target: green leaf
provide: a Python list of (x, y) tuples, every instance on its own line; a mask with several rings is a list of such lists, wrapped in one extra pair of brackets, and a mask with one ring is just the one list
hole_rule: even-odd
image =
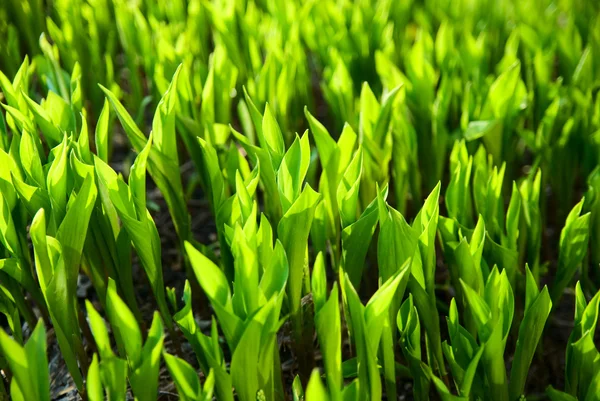
[(579, 400), (575, 397), (564, 392), (559, 391), (555, 389), (552, 386), (548, 386), (547, 390), (546, 388), (546, 393), (548, 397), (549, 397), (551, 401), (576, 401)]
[(309, 166), (310, 158), (310, 150), (308, 134), (306, 132), (300, 139), (297, 135), (294, 142), (285, 154), (280, 164), (277, 174), (277, 182), (284, 213), (284, 215), (294, 202), (299, 197), (303, 182)]
[(349, 314), (350, 328), (351, 335), (356, 345), (359, 370), (359, 382), (367, 383), (367, 387), (360, 390), (364, 397), (368, 394), (371, 399), (379, 399), (382, 391), (379, 370), (376, 357), (385, 323), (389, 316), (389, 309), (392, 301), (396, 296), (401, 299), (409, 277), (410, 269), (410, 263), (408, 260), (402, 267), (383, 284), (371, 298), (365, 307), (361, 303), (356, 292), (351, 283), (347, 274), (343, 276), (343, 293)]
[(125, 401), (127, 394), (127, 376), (128, 370), (127, 361), (119, 358), (109, 358), (111, 359), (101, 361), (101, 378), (105, 388), (105, 393), (106, 391), (108, 400)]
[(72, 195), (63, 220), (59, 228), (55, 238), (46, 235), (45, 219), (43, 208), (35, 217), (30, 231), (34, 247), (37, 273), (42, 283), (41, 288), (47, 303), (54, 326), (61, 351), (71, 374), (79, 390), (83, 391), (83, 380), (77, 364), (75, 354), (79, 357), (81, 364), (86, 363), (82, 340), (77, 318), (76, 295), (77, 278), (84, 244), (90, 218), (95, 202), (97, 190), (93, 181), (93, 176), (88, 175), (78, 193)]
[(500, 75), (498, 77), (491, 86), (488, 95), (487, 102), (485, 107), (490, 110), (495, 118), (501, 119), (506, 118), (509, 113), (514, 113), (514, 110), (510, 110), (520, 77), (521, 65), (519, 61), (517, 61)]
[(185, 247), (193, 269), (197, 279), (205, 292), (215, 310), (224, 333), (225, 337), (232, 348), (236, 348), (242, 328), (242, 320), (234, 314), (232, 300), (232, 296), (230, 292), (229, 284), (223, 272), (211, 261), (205, 256), (197, 250), (191, 244), (186, 242)]
[[(143, 203), (138, 200), (134, 202), (132, 189), (125, 184), (122, 178), (118, 177), (114, 170), (96, 156), (94, 160), (95, 170), (101, 189), (101, 193), (106, 193), (114, 206), (123, 225), (136, 250), (142, 265), (148, 277), (162, 317), (168, 328), (172, 329), (172, 322), (165, 296), (165, 290), (163, 282), (161, 257), (160, 238), (155, 224), (147, 208), (137, 211), (136, 206), (141, 208)], [(134, 186), (140, 186), (138, 181), (134, 181)]]
[(188, 281), (186, 281), (183, 295), (184, 307), (174, 317), (186, 338), (194, 350), (202, 370), (206, 374), (212, 372), (214, 373), (216, 392), (217, 397), (226, 401), (233, 401), (232, 385), (231, 378), (225, 367), (223, 356), (219, 343), (219, 338), (217, 330), (217, 323), (215, 319), (212, 320), (211, 335), (207, 336), (201, 332), (194, 318), (191, 306), (191, 289)]
[[(21, 180), (25, 179), (22, 175), (21, 170), (15, 159), (8, 153), (3, 150), (0, 150), (0, 163), (9, 168), (0, 169), (0, 192), (7, 202), (11, 210), (15, 207), (17, 199), (15, 192), (16, 188), (13, 189), (12, 181), (15, 181), (10, 177), (15, 177)], [(12, 143), (16, 143), (15, 139)]]
[(138, 216), (142, 216), (145, 212), (146, 208), (146, 165), (152, 144), (152, 134), (151, 134), (146, 144), (140, 153), (139, 153), (130, 169), (129, 181), (128, 182), (135, 206), (136, 211)]
[[(27, 96), (28, 95), (21, 90), (21, 94), (26, 101), (35, 119), (35, 121), (46, 138), (51, 145), (56, 145), (62, 141), (63, 134), (58, 126), (54, 124), (52, 111), (48, 111), (40, 105)], [(36, 132), (35, 129), (34, 131), (30, 131), (30, 133)]]
[(465, 140), (470, 142), (477, 139), (482, 138), (484, 144), (488, 152), (493, 156), (495, 161), (500, 161), (502, 156), (503, 136), (503, 125), (501, 120), (497, 119), (492, 120), (476, 121), (470, 122), (464, 134)]
[(326, 389), (321, 380), (318, 369), (314, 369), (307, 385), (305, 396), (306, 401), (327, 401), (330, 399)]
[(103, 401), (104, 399), (103, 389), (102, 385), (101, 380), (100, 368), (97, 354), (94, 354), (90, 365), (88, 368), (88, 372), (86, 382), (86, 390), (89, 401)]
[(67, 183), (68, 177), (67, 172), (68, 141), (68, 137), (65, 135), (63, 140), (60, 145), (56, 148), (56, 153), (55, 158), (51, 165), (47, 175), (47, 185), (52, 207), (53, 216), (56, 226), (58, 226), (62, 220), (66, 212), (67, 198)]
[(70, 199), (70, 205), (56, 235), (56, 239), (61, 243), (64, 261), (67, 272), (67, 282), (70, 291), (74, 294), (77, 282), (77, 277), (78, 273), (87, 231), (97, 195), (97, 191), (93, 175), (87, 175), (81, 187), (74, 200)]
[(506, 401), (508, 397), (508, 387), (504, 357), (504, 352), (509, 331), (512, 323), (514, 311), (514, 300), (512, 290), (505, 270), (500, 274), (495, 266), (489, 276), (485, 288), (483, 298), (461, 280), (462, 287), (467, 300), (468, 305), (476, 323), (478, 335), (481, 344), (485, 346), (482, 357), (483, 364), (486, 376), (490, 383), (490, 387), (493, 392), (493, 399)]
[[(274, 225), (278, 224), (282, 214), (280, 196), (276, 176), (277, 169), (273, 167), (272, 159), (267, 150), (251, 145), (245, 137), (230, 127), (232, 133), (246, 151), (251, 159), (257, 160), (254, 163), (260, 163), (261, 168), (260, 173), (260, 177), (266, 197), (269, 201), (265, 205), (265, 213)], [(214, 174), (215, 179), (222, 179), (220, 172)], [(210, 171), (216, 167), (211, 167)]]
[(72, 135), (75, 131), (75, 118), (70, 106), (63, 98), (53, 91), (49, 91), (44, 106), (45, 109), (48, 113), (53, 123), (62, 130)]
[[(577, 306), (575, 324), (567, 345), (565, 374), (566, 378), (565, 388), (567, 393), (576, 396), (581, 399), (585, 399), (586, 394), (598, 369), (598, 360), (600, 360), (600, 355), (594, 341), (594, 337), (600, 311), (600, 291), (590, 300), (583, 310), (580, 309), (585, 305)], [(576, 300), (584, 297), (579, 282), (576, 287)]]
[(273, 168), (277, 170), (283, 158), (285, 150), (285, 146), (282, 134), (279, 125), (275, 119), (268, 103), (267, 102), (262, 122), (262, 130), (258, 130), (260, 139), (261, 131), (264, 138), (264, 143), (271, 157)]
[(380, 231), (377, 255), (378, 255), (379, 275), (385, 280), (390, 277), (409, 259), (414, 255), (417, 244), (417, 235), (401, 214), (386, 204), (380, 196), (381, 200), (378, 205), (380, 217)]
[(561, 232), (560, 241), (558, 269), (556, 275), (551, 291), (551, 296), (554, 304), (557, 304), (564, 290), (569, 284), (578, 268), (586, 255), (589, 235), (590, 212), (580, 216), (584, 201), (583, 198), (572, 210), (569, 214), (566, 220), (565, 226)]
[(409, 297), (402, 305), (398, 312), (396, 321), (398, 329), (401, 334), (400, 341), (402, 351), (408, 363), (409, 368), (414, 381), (414, 395), (416, 400), (426, 400), (428, 396), (430, 381), (425, 371), (423, 371), (421, 364), (421, 346), (420, 342), (421, 334), (420, 324), (417, 310), (414, 305), (412, 295), (409, 295)]
[(259, 367), (259, 355), (261, 339), (261, 332), (262, 326), (252, 319), (246, 327), (236, 348), (233, 353), (230, 370), (234, 386), (239, 397), (240, 401), (254, 401), (259, 388), (258, 365)]
[(315, 313), (317, 313), (322, 309), (325, 304), (327, 300), (327, 281), (325, 267), (324, 257), (322, 252), (319, 252), (315, 260), (311, 277), (311, 288), (313, 296), (313, 300), (315, 308)]
[(460, 161), (456, 164), (456, 168), (451, 172), (452, 176), (447, 188), (445, 201), (448, 212), (448, 217), (456, 219), (461, 224), (468, 227), (471, 226), (471, 218), (470, 210), (471, 206), (470, 191), (469, 189), (472, 165), (472, 158), (469, 157), (468, 162), (464, 163)]
[(22, 134), (20, 145), (19, 153), (21, 157), (21, 162), (25, 175), (29, 178), (30, 182), (43, 189), (46, 189), (46, 181), (44, 172), (42, 166), (42, 160), (38, 150), (40, 145), (36, 140), (32, 134), (25, 130)]
[(334, 285), (329, 298), (322, 307), (316, 310), (315, 317), (315, 325), (321, 348), (323, 355), (327, 385), (333, 400), (340, 400), (343, 383), (342, 370), (341, 327), (338, 292), (337, 284)]
[[(32, 120), (23, 114), (19, 109), (9, 106), (2, 104), (2, 107), (6, 110), (8, 114), (15, 122), (19, 130), (26, 130), (32, 133), (36, 132), (35, 126)], [(60, 142), (60, 138), (58, 141)]]
[(302, 286), (307, 248), (307, 242), (316, 206), (322, 196), (316, 192), (307, 184), (300, 195), (294, 202), (279, 222), (277, 230), (278, 236), (286, 252), (288, 258), (290, 270), (290, 275), (288, 283), (288, 293), (290, 305), (290, 313), (297, 314), (300, 307), (300, 301), (302, 294)]
[(13, 173), (11, 173), (13, 186), (19, 198), (27, 210), (30, 216), (34, 216), (41, 209), (46, 210), (46, 213), (50, 213), (51, 208), (48, 193), (41, 188), (29, 185), (20, 179)]
[(355, 288), (359, 288), (362, 278), (365, 261), (378, 220), (378, 207), (375, 199), (364, 211), (357, 221), (349, 225), (342, 230), (342, 259), (341, 266), (348, 274)]
[(87, 310), (89, 324), (100, 355), (103, 360), (108, 359), (114, 356), (111, 346), (107, 328), (105, 322), (89, 300), (86, 300), (86, 312)]
[(130, 372), (129, 379), (134, 396), (138, 399), (142, 399), (150, 401), (156, 400), (158, 396), (158, 381), (159, 371), (164, 339), (163, 328), (159, 313), (155, 312), (151, 326), (148, 332), (148, 336), (141, 351), (141, 359), (137, 361), (133, 360), (133, 365), (130, 363), (133, 368)]
[(110, 146), (109, 139), (109, 132), (110, 114), (109, 101), (106, 99), (98, 120), (95, 131), (95, 139), (96, 151), (99, 158), (106, 163), (108, 163), (108, 158)]
[(265, 302), (275, 296), (279, 296), (285, 289), (289, 273), (289, 267), (287, 257), (281, 243), (278, 239), (272, 254), (272, 257), (268, 263), (263, 264), (263, 274), (260, 281), (259, 288), (265, 298)]
[(117, 343), (122, 349), (122, 356), (128, 358), (134, 365), (140, 360), (142, 349), (142, 338), (140, 330), (133, 314), (124, 302), (119, 296), (116, 291), (116, 284), (113, 280), (109, 278), (107, 289), (107, 313), (112, 326)]
[(392, 300), (396, 297), (401, 299), (409, 277), (410, 269), (410, 263), (406, 261), (397, 272), (384, 283), (370, 299), (365, 309), (365, 324), (369, 337), (368, 341), (373, 348), (377, 346), (375, 342), (381, 335), (381, 322), (391, 304)]
[(190, 401), (201, 400), (200, 395), (202, 394), (202, 390), (199, 378), (194, 368), (184, 360), (166, 353), (163, 354), (169, 372), (175, 383), (180, 399), (184, 401)]
[(193, 268), (198, 272), (197, 277), (201, 285), (205, 290), (209, 299), (213, 302), (226, 305), (230, 302), (231, 296), (227, 280), (221, 270), (213, 262), (200, 252), (190, 243), (186, 243), (185, 246)]
[(344, 228), (355, 222), (357, 219), (357, 211), (359, 207), (359, 191), (360, 183), (363, 167), (363, 162), (362, 151), (360, 148), (350, 163), (347, 167), (341, 179), (337, 188), (336, 195), (342, 226)]
[(336, 143), (331, 136), (323, 124), (320, 122), (309, 112), (307, 107), (305, 105), (304, 112), (309, 124), (311, 132), (315, 140), (322, 166), (325, 169), (329, 164), (333, 153), (337, 147)]
[(292, 387), (292, 396), (294, 401), (299, 401), (303, 400), (304, 396), (304, 392), (300, 378), (297, 374), (293, 380)]
[[(528, 371), (538, 343), (542, 335), (546, 321), (553, 306), (546, 286), (534, 299), (529, 301), (526, 307), (524, 316), (520, 326), (515, 353), (511, 370), (509, 395), (511, 399), (517, 399), (523, 394), (525, 387)], [(533, 285), (537, 288), (537, 284), (530, 278), (527, 282), (527, 286)], [(533, 278), (527, 267), (527, 276)], [(528, 289), (526, 293), (531, 294), (534, 290)]]
[(519, 228), (520, 223), (521, 195), (515, 182), (513, 182), (512, 192), (506, 216), (506, 220), (507, 246), (509, 249), (516, 250), (518, 249)]
[(136, 150), (141, 150), (145, 145), (147, 141), (146, 137), (138, 127), (133, 119), (112, 91), (101, 85), (99, 85), (112, 105), (129, 139)]
[(50, 386), (49, 373), (47, 368), (48, 364), (46, 353), (46, 333), (44, 327), (43, 322), (39, 321), (27, 344), (23, 347), (10, 337), (2, 330), (0, 330), (0, 349), (8, 364), (14, 377), (13, 381), (18, 386), (18, 390), (21, 394), (23, 400), (30, 400), (50, 401)]

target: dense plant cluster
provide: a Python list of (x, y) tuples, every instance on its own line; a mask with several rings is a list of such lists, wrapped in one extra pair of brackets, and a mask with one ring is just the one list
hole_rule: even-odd
[[(48, 343), (58, 349), (79, 396), (86, 400), (165, 400), (163, 368), (182, 400), (269, 400), (346, 401), (416, 399), (515, 401), (521, 399), (600, 401), (600, 357), (596, 327), (600, 310), (600, 2), (572, 0), (303, 0), (5, 0), (0, 7), (0, 311), (5, 316), (0, 334), (0, 399), (48, 401), (55, 396), (48, 367)], [(529, 372), (557, 365), (560, 371), (534, 378)], [(164, 226), (172, 224), (173, 240), (166, 240)], [(189, 205), (200, 199), (203, 215)], [(179, 256), (182, 274), (172, 275)], [(92, 290), (80, 291), (87, 280)]]

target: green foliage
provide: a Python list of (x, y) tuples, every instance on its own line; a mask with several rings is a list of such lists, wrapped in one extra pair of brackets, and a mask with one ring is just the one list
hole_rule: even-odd
[(564, 288), (568, 285), (585, 256), (589, 238), (589, 229), (590, 213), (580, 215), (584, 202), (583, 198), (573, 209), (569, 214), (565, 223), (565, 226), (561, 232), (560, 240), (559, 257), (557, 272), (552, 290), (552, 296), (554, 303), (558, 302)]
[(10, 387), (10, 394), (14, 400), (23, 400), (34, 399), (43, 401), (50, 400), (50, 381), (47, 367), (48, 363), (46, 353), (46, 334), (42, 320), (36, 326), (27, 343), (23, 346), (19, 344), (2, 330), (0, 330), (0, 348), (14, 376), (13, 380)]
[(190, 401), (208, 401), (212, 399), (213, 388), (215, 379), (211, 370), (205, 382), (204, 386), (201, 386), (198, 376), (194, 368), (184, 360), (175, 356), (165, 353), (164, 357), (166, 365), (175, 383), (181, 400)]
[[(416, 400), (513, 400), (539, 397), (543, 385), (550, 400), (599, 400), (600, 357), (596, 346), (600, 279), (600, 9), (595, 2), (570, 0), (435, 1), (343, 0), (275, 1), (253, 0), (139, 0), (7, 0), (0, 3), (0, 309), (5, 325), (0, 333), (0, 399), (48, 400), (56, 395), (45, 349), (57, 350), (83, 400), (157, 400), (165, 378), (182, 400), (288, 400), (374, 401), (399, 398), (410, 387)], [(563, 375), (556, 350), (565, 327), (571, 326)], [(530, 376), (542, 368), (552, 370), (535, 382)], [(575, 304), (575, 318), (564, 317), (572, 298)]]

